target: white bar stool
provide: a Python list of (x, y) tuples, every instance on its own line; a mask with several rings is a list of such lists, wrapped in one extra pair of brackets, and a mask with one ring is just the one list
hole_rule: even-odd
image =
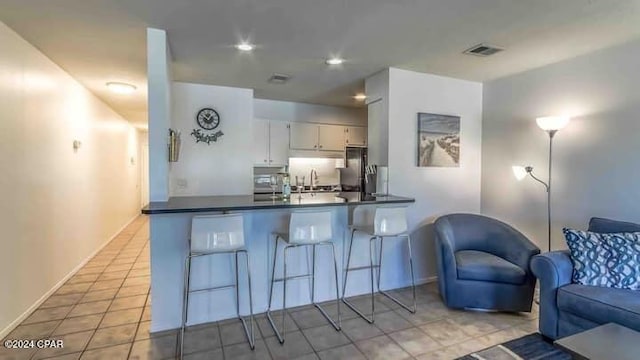
[[(377, 267), (377, 288), (379, 292), (393, 301), (411, 313), (416, 313), (416, 293), (413, 266), (410, 234), (407, 233), (406, 207), (377, 207), (375, 213), (373, 226), (350, 226), (351, 235), (342, 292), (342, 301), (350, 308), (369, 323), (373, 324), (375, 320), (374, 281), (374, 273), (373, 269)], [(386, 238), (406, 239), (409, 257), (409, 265), (412, 284), (413, 306), (409, 307), (393, 296), (380, 288), (380, 283), (383, 254), (383, 245)], [(368, 317), (347, 300), (345, 296), (349, 271), (370, 269), (371, 289), (371, 318)], [(354, 235), (357, 232), (361, 232), (371, 236), (369, 245), (370, 249), (369, 255), (370, 259), (370, 266), (350, 267)], [(380, 239), (380, 246), (378, 259), (378, 263), (374, 263), (376, 240)]]
[[(252, 304), (251, 283), (249, 254), (245, 248), (243, 221), (243, 216), (239, 214), (225, 215), (194, 216), (192, 220), (191, 236), (189, 241), (191, 250), (185, 260), (183, 310), (182, 323), (178, 346), (179, 360), (183, 358), (185, 326), (186, 326), (190, 293), (196, 292), (236, 288), (236, 307), (238, 318), (242, 324), (251, 349), (255, 349), (253, 308)], [(191, 263), (193, 258), (198, 257), (222, 254), (233, 254), (235, 258), (235, 280), (233, 284), (202, 289), (190, 290)], [(249, 296), (249, 303), (251, 330), (249, 331), (246, 321), (240, 314), (239, 304), (238, 269), (238, 253), (244, 253), (246, 257), (246, 265)]]
[[(311, 302), (337, 331), (341, 331), (340, 299), (339, 292), (337, 263), (334, 245), (331, 241), (332, 237), (332, 214), (329, 210), (322, 212), (292, 212), (289, 227), (289, 232), (284, 234), (278, 233), (273, 234), (275, 239), (274, 254), (269, 297), (269, 306), (267, 312), (267, 317), (280, 343), (283, 344), (285, 340), (285, 325), (287, 280), (306, 278), (310, 278), (311, 285), (310, 294)], [(317, 246), (330, 246), (333, 256), (335, 280), (338, 324), (336, 324), (321, 306), (315, 302), (315, 276), (316, 250)], [(289, 276), (287, 272), (287, 254), (290, 249), (300, 247), (312, 247), (312, 261), (310, 273)], [(273, 289), (275, 282), (283, 282), (282, 332), (279, 331), (271, 315)], [(276, 279), (275, 273), (278, 246), (280, 238), (284, 241), (283, 258), (283, 277)], [(306, 257), (308, 269), (308, 254)]]

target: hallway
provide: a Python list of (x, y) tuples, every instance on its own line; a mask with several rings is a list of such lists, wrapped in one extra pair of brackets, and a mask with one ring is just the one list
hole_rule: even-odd
[(25, 349), (17, 350), (0, 347), (0, 359), (43, 359), (47, 358), (60, 359), (124, 359), (128, 357), (145, 359), (150, 346), (148, 327), (150, 318), (149, 295), (149, 235), (148, 218), (141, 216), (131, 223), (93, 258), (50, 297), (32, 314), (7, 336), (4, 340), (49, 339), (59, 339), (64, 341), (64, 347), (59, 349)]

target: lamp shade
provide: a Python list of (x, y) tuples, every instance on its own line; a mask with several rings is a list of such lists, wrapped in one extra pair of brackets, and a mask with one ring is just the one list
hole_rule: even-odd
[(512, 166), (512, 170), (515, 177), (518, 181), (520, 181), (524, 179), (527, 175), (527, 172), (525, 167), (523, 166)]
[(565, 116), (548, 116), (544, 117), (540, 117), (536, 119), (536, 123), (542, 130), (549, 131), (557, 131), (562, 129), (567, 126), (570, 121), (570, 118)]

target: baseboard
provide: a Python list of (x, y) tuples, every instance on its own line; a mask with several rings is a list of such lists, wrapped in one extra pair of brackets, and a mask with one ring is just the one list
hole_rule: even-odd
[(68, 280), (74, 275), (96, 255), (114, 239), (119, 234), (128, 226), (136, 220), (141, 215), (137, 214), (134, 217), (118, 230), (107, 240), (102, 244), (92, 253), (66, 275), (23, 313), (6, 327), (0, 331), (0, 339), (2, 339), (12, 331), (29, 316), (45, 301), (63, 285)]
[(436, 282), (438, 278), (437, 276), (430, 276), (432, 277), (427, 277), (419, 279), (416, 280), (416, 284), (421, 284), (419, 285), (426, 284)]

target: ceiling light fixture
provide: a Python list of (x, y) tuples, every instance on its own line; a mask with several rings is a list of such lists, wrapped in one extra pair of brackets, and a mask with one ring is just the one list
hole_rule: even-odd
[(353, 98), (358, 101), (362, 101), (366, 100), (367, 96), (364, 94), (360, 93), (360, 94), (355, 95)]
[(236, 45), (236, 47), (238, 50), (248, 52), (253, 50), (254, 49), (254, 45), (244, 42)]
[(126, 83), (120, 82), (107, 82), (106, 85), (112, 92), (119, 94), (130, 94), (134, 92), (137, 88), (134, 85)]
[(331, 57), (333, 58), (326, 59), (325, 63), (328, 65), (340, 65), (344, 63), (344, 60), (338, 57)]

